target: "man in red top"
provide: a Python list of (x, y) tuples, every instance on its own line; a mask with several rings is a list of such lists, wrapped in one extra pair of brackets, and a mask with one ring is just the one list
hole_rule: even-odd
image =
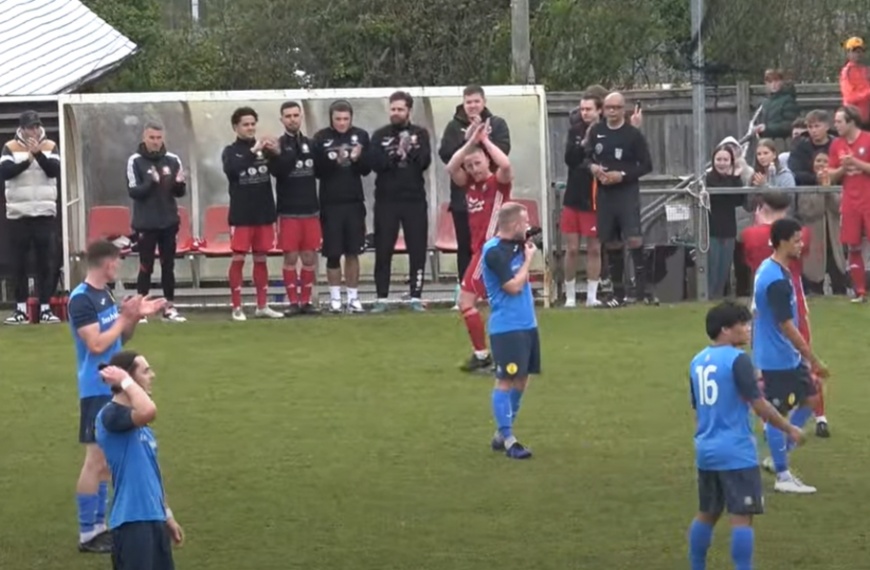
[(861, 303), (866, 301), (865, 269), (862, 252), (862, 241), (864, 237), (870, 237), (870, 133), (860, 130), (859, 126), (861, 119), (859, 111), (855, 107), (847, 106), (836, 111), (834, 125), (839, 135), (831, 144), (829, 152), (830, 178), (833, 184), (840, 183), (843, 188), (841, 204), (841, 221), (840, 242), (849, 247), (848, 260), (849, 270), (855, 292), (853, 302)]
[(861, 114), (861, 127), (870, 128), (870, 68), (860, 63), (865, 49), (865, 45), (863, 39), (859, 37), (852, 37), (845, 42), (844, 47), (847, 52), (848, 61), (841, 70), (840, 79), (840, 87), (844, 106), (855, 106)]
[[(468, 128), (473, 130), (467, 141), (452, 157), (446, 167), (454, 185), (465, 189), (473, 257), (461, 281), (458, 304), (470, 336), (474, 353), (461, 369), (465, 371), (489, 370), (492, 366), (492, 359), (487, 349), (484, 323), (475, 305), (478, 298), (486, 298), (486, 292), (482, 279), (481, 253), (484, 243), (494, 235), (498, 211), (503, 203), (509, 201), (513, 178), (512, 168), (508, 156), (489, 139), (490, 126), (488, 121)], [(496, 173), (492, 174), (490, 160), (497, 166)]]
[[(744, 245), (744, 257), (753, 274), (765, 259), (771, 256), (773, 251), (770, 241), (771, 224), (786, 217), (791, 203), (790, 196), (781, 192), (769, 192), (762, 195), (762, 204), (756, 214), (756, 224), (745, 229), (741, 235), (741, 240)], [(794, 260), (789, 267), (797, 299), (798, 319), (798, 330), (807, 343), (811, 344), (811, 334), (808, 305), (802, 281), (803, 259), (808, 255), (811, 236), (809, 227), (803, 227), (802, 232), (803, 246), (800, 259)], [(828, 425), (824, 410), (823, 392), (817, 383), (818, 403), (813, 411), (816, 422), (816, 434), (820, 437), (830, 437)], [(818, 383), (818, 378), (812, 377)]]

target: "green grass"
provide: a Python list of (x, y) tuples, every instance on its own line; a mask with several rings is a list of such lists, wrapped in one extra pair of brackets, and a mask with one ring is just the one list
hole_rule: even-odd
[[(701, 304), (616, 311), (542, 311), (540, 316), (545, 374), (531, 383), (516, 432), (537, 454), (530, 462), (511, 462), (487, 448), (493, 430), (489, 413), (490, 381), (454, 371), (468, 349), (466, 334), (455, 313), (237, 323), (208, 320), (173, 327), (156, 323), (140, 327), (132, 346), (146, 354), (158, 374), (154, 392), (160, 411), (155, 427), (170, 504), (187, 531), (188, 543), (176, 553), (178, 568), (211, 570), (320, 569), (376, 570), (685, 569), (685, 530), (697, 507), (692, 448), (693, 421), (687, 394), (687, 362), (704, 344)], [(81, 462), (73, 355), (66, 327), (0, 330), (0, 514), (0, 569), (79, 570), (109, 568), (108, 558), (77, 554), (74, 485)], [(870, 329), (865, 309), (834, 300), (813, 305), (816, 347), (834, 370), (828, 401), (833, 438), (825, 442), (811, 437), (793, 461), (802, 476), (821, 490), (815, 497), (775, 496), (767, 478), (767, 513), (757, 521), (756, 566), (776, 570), (864, 568), (869, 557), (866, 517), (870, 399), (867, 381)], [(730, 568), (727, 528), (719, 527), (711, 554), (710, 570)]]

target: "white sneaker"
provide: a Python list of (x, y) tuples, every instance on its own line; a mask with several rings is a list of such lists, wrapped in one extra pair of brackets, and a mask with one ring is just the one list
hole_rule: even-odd
[(241, 322), (242, 321), (246, 321), (247, 319), (243, 309), (240, 307), (233, 309), (232, 314), (232, 320)]
[(587, 299), (586, 304), (585, 302), (586, 307), (593, 308), (598, 308), (602, 306), (603, 305), (602, 301), (601, 301), (597, 299)]
[(342, 310), (342, 303), (340, 299), (330, 299), (329, 311), (332, 313), (340, 313)]
[(257, 308), (255, 312), (255, 318), (261, 318), (278, 319), (283, 318), (283, 314), (272, 309), (268, 306), (261, 308)]
[(811, 494), (816, 493), (817, 489), (815, 487), (807, 485), (798, 478), (789, 472), (784, 478), (778, 479), (775, 483), (774, 490), (777, 492), (797, 494)]
[(772, 457), (769, 456), (764, 458), (761, 465), (764, 470), (772, 474), (776, 474), (775, 466)]
[(57, 324), (62, 322), (60, 318), (53, 314), (53, 313), (50, 309), (46, 309), (40, 313), (40, 324)]
[(138, 320), (138, 324), (147, 324), (148, 322), (148, 318), (146, 317), (141, 317), (139, 321)]
[(365, 311), (359, 299), (348, 300), (347, 307), (347, 313), (364, 313)]
[(167, 322), (172, 322), (181, 323), (187, 321), (187, 319), (181, 315), (174, 307), (171, 307), (165, 311), (163, 315), (163, 320)]
[(577, 304), (576, 303), (576, 298), (566, 298), (566, 300), (564, 306), (566, 308), (576, 308)]

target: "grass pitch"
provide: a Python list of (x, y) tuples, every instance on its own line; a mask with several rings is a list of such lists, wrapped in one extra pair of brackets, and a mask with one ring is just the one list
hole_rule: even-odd
[[(706, 306), (690, 305), (610, 311), (541, 311), (544, 376), (532, 380), (515, 431), (536, 454), (529, 462), (513, 462), (489, 450), (491, 381), (455, 370), (468, 351), (467, 336), (456, 314), (444, 312), (238, 323), (202, 317), (184, 325), (142, 325), (130, 346), (145, 353), (158, 374), (154, 392), (160, 415), (155, 425), (169, 501), (187, 533), (187, 545), (176, 552), (177, 568), (202, 570), (333, 569), (373, 570), (686, 569), (685, 532), (697, 506), (687, 371), (689, 359), (706, 343), (702, 321)], [(110, 568), (109, 557), (78, 554), (74, 486), (82, 458), (77, 438), (78, 409), (72, 347), (67, 327), (36, 327), (0, 330), (0, 513), (0, 569), (85, 570)], [(820, 490), (816, 496), (775, 496), (767, 478), (767, 513), (757, 520), (756, 566), (776, 570), (868, 568), (868, 496), (870, 401), (867, 380), (870, 339), (867, 310), (839, 300), (815, 302), (812, 315), (817, 349), (832, 368), (828, 412), (833, 438), (824, 442), (813, 437), (792, 459), (798, 473)], [(711, 553), (710, 570), (730, 568), (727, 527), (721, 523)]]

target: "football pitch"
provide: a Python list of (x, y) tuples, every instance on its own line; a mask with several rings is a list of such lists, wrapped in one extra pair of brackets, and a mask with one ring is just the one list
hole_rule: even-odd
[[(609, 311), (540, 311), (544, 374), (532, 381), (516, 425), (517, 436), (536, 453), (530, 461), (511, 461), (491, 450), (490, 379), (457, 371), (469, 348), (465, 330), (455, 313), (367, 315), (237, 323), (204, 314), (183, 325), (141, 325), (130, 347), (146, 354), (157, 373), (154, 392), (159, 411), (155, 429), (169, 502), (188, 536), (185, 546), (176, 552), (177, 568), (202, 570), (335, 569), (372, 570), (687, 569), (685, 534), (697, 506), (692, 440), (694, 423), (688, 395), (687, 362), (705, 343), (702, 304)], [(73, 351), (67, 326), (0, 329), (0, 499), (2, 518), (0, 569), (83, 570), (111, 568), (108, 556), (78, 554), (74, 487), (81, 461)], [(833, 372), (828, 391), (831, 440), (809, 439), (792, 457), (797, 474), (820, 490), (815, 496), (774, 496), (771, 477), (765, 476), (767, 513), (756, 520), (756, 567), (775, 570), (855, 569), (868, 567), (868, 435), (870, 431), (870, 329), (867, 308), (851, 306), (844, 300), (820, 300), (811, 305), (816, 348)], [(711, 551), (710, 570), (731, 568), (726, 520), (721, 522)]]

